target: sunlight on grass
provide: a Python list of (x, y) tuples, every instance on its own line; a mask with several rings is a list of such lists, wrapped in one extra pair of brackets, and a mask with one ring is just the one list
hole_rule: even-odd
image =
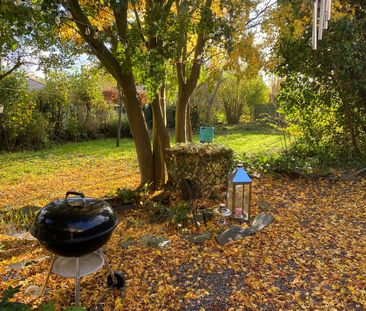
[[(69, 143), (54, 146), (48, 149), (37, 151), (31, 151), (0, 154), (0, 208), (8, 204), (18, 207), (28, 204), (42, 205), (54, 198), (62, 196), (68, 190), (76, 190), (83, 191), (91, 196), (104, 196), (112, 193), (119, 187), (136, 187), (139, 181), (138, 166), (134, 145), (132, 139), (122, 139), (120, 148), (115, 148), (115, 139), (105, 139), (85, 142)], [(214, 144), (222, 144), (232, 148), (239, 158), (243, 153), (250, 154), (261, 152), (276, 152), (281, 149), (281, 135), (266, 132), (258, 130), (246, 130), (242, 128), (232, 127), (230, 128), (218, 129), (214, 139)], [(199, 138), (196, 134), (193, 141), (198, 142)]]
[(104, 140), (97, 140), (85, 142), (69, 143), (55, 146), (51, 148), (38, 151), (30, 151), (0, 154), (0, 182), (14, 182), (20, 180), (27, 175), (27, 178), (46, 174), (50, 174), (54, 172), (74, 167), (86, 167), (92, 165), (96, 165), (98, 161), (109, 160), (123, 159), (130, 161), (134, 161), (135, 157), (135, 153), (133, 141), (129, 139), (122, 139), (120, 148), (115, 148), (115, 139), (108, 139)]

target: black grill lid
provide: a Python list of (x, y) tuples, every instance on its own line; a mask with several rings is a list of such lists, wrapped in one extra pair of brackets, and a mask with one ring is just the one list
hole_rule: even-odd
[[(83, 193), (75, 192), (71, 191), (66, 193), (66, 198), (56, 200), (50, 203), (41, 209), (36, 216), (31, 229), (31, 234), (39, 240), (49, 242), (67, 242), (87, 240), (113, 230), (117, 224), (117, 218), (113, 211), (112, 207), (105, 201), (98, 199), (86, 197)], [(78, 197), (69, 197), (69, 195), (75, 195)]]

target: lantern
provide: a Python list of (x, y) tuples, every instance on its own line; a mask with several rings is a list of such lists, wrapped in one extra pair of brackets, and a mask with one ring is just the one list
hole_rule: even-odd
[(228, 178), (227, 201), (227, 207), (232, 210), (232, 215), (236, 218), (248, 222), (250, 221), (250, 209), (251, 201), (252, 181), (248, 174), (243, 167), (244, 166), (240, 163), (234, 171), (229, 174)]

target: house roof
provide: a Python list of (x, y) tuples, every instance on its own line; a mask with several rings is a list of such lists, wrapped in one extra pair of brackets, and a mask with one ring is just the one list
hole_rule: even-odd
[(27, 76), (28, 90), (31, 91), (37, 91), (43, 89), (45, 86), (45, 84), (43, 83), (28, 77)]

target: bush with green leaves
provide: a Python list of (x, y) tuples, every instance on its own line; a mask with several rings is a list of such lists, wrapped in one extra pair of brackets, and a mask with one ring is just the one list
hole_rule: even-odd
[(150, 210), (150, 218), (151, 222), (160, 223), (168, 221), (173, 227), (186, 227), (191, 224), (193, 220), (192, 217), (192, 207), (191, 202), (179, 201), (171, 205), (167, 206), (162, 204), (158, 202), (153, 202), (150, 207), (149, 212)]
[(48, 124), (47, 120), (44, 115), (39, 112), (40, 111), (34, 110), (30, 121), (25, 128), (25, 129), (21, 134), (19, 138), (19, 145), (24, 148), (29, 149), (41, 149), (47, 147), (49, 144), (49, 133)]
[(31, 121), (34, 109), (36, 105), (33, 94), (29, 93), (27, 87), (27, 82), (25, 76), (22, 74), (13, 74), (0, 79), (0, 104), (3, 105), (3, 113), (0, 114), (0, 149), (4, 149), (8, 150), (13, 149), (20, 144), (21, 146), (21, 138), (26, 132), (27, 127)]
[(21, 232), (27, 230), (28, 230), (30, 225), (33, 220), (34, 213), (30, 212), (29, 214), (25, 213), (22, 213), (20, 209), (16, 209), (10, 206), (6, 206), (5, 209), (0, 210), (0, 233), (5, 232), (9, 233), (14, 231), (17, 232)]
[(166, 150), (166, 162), (169, 179), (174, 189), (178, 190), (181, 194), (183, 199), (187, 200), (191, 200), (199, 198), (209, 198), (218, 194), (222, 189), (226, 187), (228, 173), (233, 169), (233, 151), (229, 148), (223, 146), (212, 144), (177, 144), (176, 146)]
[(268, 100), (268, 89), (263, 81), (260, 77), (253, 79), (247, 79), (230, 74), (224, 76), (222, 84), (219, 91), (219, 99), (222, 105), (226, 118), (227, 123), (232, 124), (236, 124), (240, 122), (243, 115), (246, 115), (246, 120), (254, 120), (254, 108), (256, 105), (266, 103)]
[[(132, 136), (130, 128), (128, 119), (126, 114), (123, 114), (121, 120), (121, 128), (120, 133), (121, 137), (128, 138), (132, 138)], [(116, 137), (117, 133), (118, 125), (117, 115), (113, 118), (112, 118), (107, 122), (106, 131), (107, 136), (112, 137)]]
[(131, 203), (135, 203), (138, 199), (139, 197), (139, 193), (135, 190), (134, 190), (127, 188), (118, 188), (116, 191), (116, 196), (117, 196), (119, 200), (121, 200), (123, 204)]

